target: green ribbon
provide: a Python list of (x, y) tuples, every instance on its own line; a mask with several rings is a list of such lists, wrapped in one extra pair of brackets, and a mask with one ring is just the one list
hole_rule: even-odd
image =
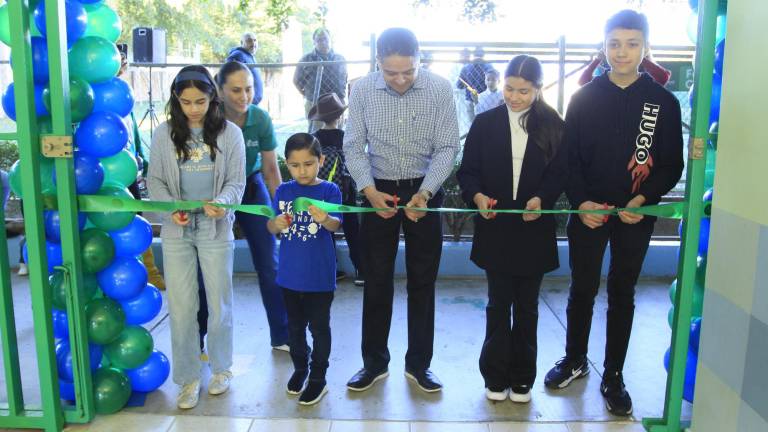
[[(137, 200), (128, 198), (94, 195), (78, 195), (79, 211), (86, 212), (163, 212), (186, 211), (202, 208), (207, 202), (202, 201), (159, 201)], [(592, 214), (615, 215), (622, 210), (643, 215), (674, 219), (679, 219), (683, 218), (684, 202), (672, 203), (646, 206), (635, 208), (619, 208), (604, 210), (541, 210), (533, 211), (521, 209), (491, 209), (487, 210), (450, 208), (421, 208), (401, 206), (395, 208), (400, 209), (407, 209), (416, 211), (433, 212), (477, 213), (490, 212), (501, 214), (522, 214), (526, 213), (547, 214)], [(294, 212), (306, 212), (311, 204), (328, 213), (365, 213), (390, 210), (394, 208), (377, 208), (350, 206), (331, 203), (304, 197), (299, 197), (293, 201)], [(214, 206), (271, 218), (276, 216), (271, 206), (238, 204), (233, 205), (212, 203)], [(45, 207), (49, 209), (57, 209), (56, 196), (47, 195), (43, 198)]]

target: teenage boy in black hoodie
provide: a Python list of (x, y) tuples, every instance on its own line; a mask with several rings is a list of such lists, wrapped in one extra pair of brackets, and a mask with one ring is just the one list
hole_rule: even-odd
[[(683, 171), (681, 114), (677, 99), (645, 73), (640, 73), (637, 68), (648, 53), (648, 24), (645, 16), (631, 10), (623, 10), (609, 19), (605, 27), (605, 53), (612, 70), (607, 74), (597, 77), (574, 95), (568, 107), (563, 144), (569, 153), (570, 179), (566, 192), (573, 207), (584, 210), (620, 207), (630, 208), (656, 204), (677, 183)], [(567, 227), (572, 278), (567, 310), (567, 333), (566, 354), (547, 374), (544, 385), (554, 389), (567, 387), (573, 380), (588, 375), (587, 349), (595, 297), (599, 288), (603, 256), (607, 243), (611, 244), (611, 260), (607, 283), (608, 303), (604, 373), (600, 389), (605, 399), (607, 409), (614, 415), (626, 416), (632, 414), (632, 401), (624, 385), (622, 373), (633, 321), (635, 287), (649, 244), (655, 219), (625, 211), (614, 217), (584, 213), (570, 219)]]

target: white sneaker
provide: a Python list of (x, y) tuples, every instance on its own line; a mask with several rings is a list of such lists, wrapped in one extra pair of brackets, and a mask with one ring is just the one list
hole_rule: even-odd
[(200, 381), (199, 379), (187, 384), (182, 386), (180, 391), (177, 397), (177, 404), (178, 408), (183, 409), (189, 409), (193, 408), (197, 405), (199, 400), (200, 386)]
[(228, 371), (218, 373), (214, 374), (208, 385), (208, 393), (211, 395), (219, 395), (225, 393), (229, 388), (232, 377), (232, 373)]
[(511, 389), (509, 393), (509, 397), (512, 402), (519, 403), (529, 403), (531, 400), (531, 388), (527, 386), (516, 386)]
[(280, 345), (271, 347), (275, 350), (280, 351), (290, 353), (290, 349), (289, 345), (285, 344)]
[(17, 274), (19, 276), (27, 276), (29, 273), (27, 265), (24, 263), (20, 263), (19, 266)]
[(495, 401), (505, 401), (508, 396), (509, 390), (505, 389), (501, 391), (494, 391), (486, 387), (485, 391), (486, 397), (488, 400)]

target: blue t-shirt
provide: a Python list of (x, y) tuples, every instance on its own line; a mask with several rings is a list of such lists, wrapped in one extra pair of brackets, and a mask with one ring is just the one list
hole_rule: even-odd
[(213, 199), (214, 177), (214, 162), (211, 157), (210, 151), (210, 147), (204, 143), (202, 135), (202, 128), (191, 128), (192, 134), (188, 142), (190, 147), (189, 157), (186, 161), (182, 160), (177, 153), (177, 158), (179, 166), (180, 184), (181, 200), (199, 200), (208, 201)]
[[(298, 184), (295, 180), (281, 184), (276, 190), (273, 205), (276, 214), (288, 213), (293, 216), (292, 224), (281, 234), (278, 271), (276, 281), (281, 287), (304, 292), (323, 292), (336, 290), (336, 259), (332, 233), (316, 222), (308, 212), (295, 213), (293, 209), (293, 202), (296, 198), (305, 197), (332, 203), (341, 204), (341, 192), (334, 183), (323, 181), (316, 185), (307, 186)], [(331, 212), (331, 216), (341, 219), (341, 214)]]

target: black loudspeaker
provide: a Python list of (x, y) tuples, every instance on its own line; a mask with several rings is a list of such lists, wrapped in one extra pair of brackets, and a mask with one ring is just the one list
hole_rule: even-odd
[(137, 27), (133, 29), (133, 62), (138, 63), (166, 63), (166, 31), (163, 29), (144, 27)]

